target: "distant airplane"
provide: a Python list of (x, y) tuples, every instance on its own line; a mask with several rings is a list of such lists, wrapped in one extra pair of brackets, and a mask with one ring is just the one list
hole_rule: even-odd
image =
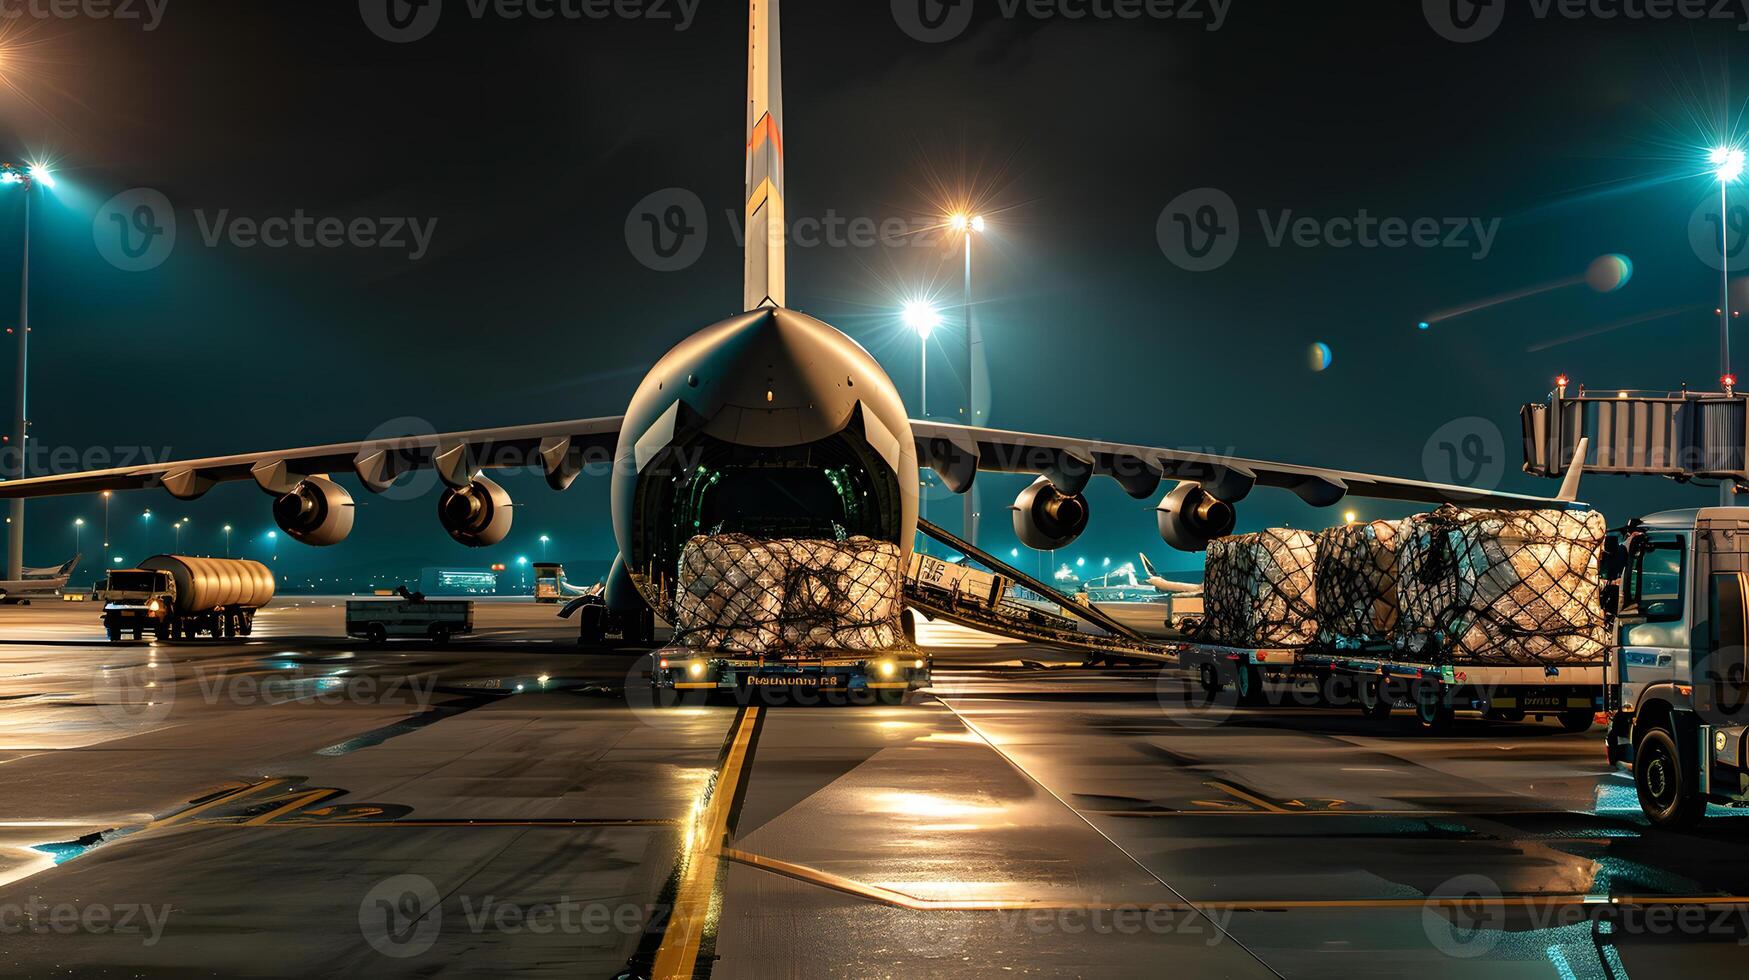
[(28, 604), (30, 598), (53, 595), (66, 586), (74, 569), (82, 556), (76, 554), (73, 558), (56, 568), (41, 569), (23, 568), (22, 579), (13, 581), (0, 581), (0, 604)]
[(1145, 581), (1159, 592), (1171, 595), (1202, 593), (1203, 589), (1201, 584), (1186, 583), (1170, 581), (1160, 576), (1149, 560), (1145, 553), (1138, 553), (1145, 573)]
[[(1093, 477), (1110, 478), (1135, 500), (1169, 489), (1155, 507), (1159, 532), (1170, 546), (1195, 553), (1234, 529), (1235, 506), (1259, 486), (1287, 490), (1312, 506), (1332, 507), (1348, 495), (1502, 509), (1565, 508), (1563, 500), (1196, 452), (911, 419), (889, 374), (864, 347), (824, 321), (786, 308), (786, 174), (778, 1), (750, 3), (745, 139), (744, 311), (686, 337), (653, 365), (621, 416), (362, 441), (14, 480), (0, 483), (0, 500), (160, 487), (182, 501), (199, 497), (220, 481), (251, 481), (273, 498), (273, 519), (291, 538), (310, 545), (336, 545), (353, 529), (353, 496), (329, 475), (348, 474), (370, 493), (381, 493), (414, 470), (433, 470), (446, 487), (436, 509), (440, 523), (453, 539), (472, 548), (497, 546), (511, 531), (513, 501), (485, 470), (540, 471), (553, 490), (566, 490), (587, 466), (611, 467), (611, 517), (619, 552), (606, 583), (604, 602), (652, 629), (656, 610), (666, 615), (676, 597), (681, 551), (701, 527), (764, 538), (865, 536), (895, 545), (907, 561), (918, 530), (920, 466), (932, 467), (954, 493), (968, 493), (980, 471), (1034, 476), (1009, 509), (1019, 542), (1034, 550), (1062, 549), (1085, 532), (1091, 511), (1083, 492)], [(642, 320), (601, 321), (579, 306), (584, 331), (649, 330)], [(671, 223), (647, 218), (657, 251), (673, 245)], [(515, 377), (486, 365), (490, 358), (462, 365), (462, 375)], [(1055, 324), (1061, 343), (1084, 342), (1080, 322)], [(1089, 321), (1106, 316), (1094, 304), (1083, 311)]]

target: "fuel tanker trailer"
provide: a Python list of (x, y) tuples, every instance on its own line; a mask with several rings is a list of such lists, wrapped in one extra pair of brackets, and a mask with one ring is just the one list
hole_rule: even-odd
[(204, 633), (216, 638), (251, 634), (254, 613), (272, 600), (275, 589), (273, 574), (264, 564), (249, 560), (160, 555), (141, 562), (137, 568), (111, 571), (103, 589), (105, 630), (113, 643), (129, 632), (136, 641), (149, 631), (159, 640), (193, 638)]

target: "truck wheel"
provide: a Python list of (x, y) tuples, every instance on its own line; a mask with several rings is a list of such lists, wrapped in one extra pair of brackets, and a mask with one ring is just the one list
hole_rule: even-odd
[(1422, 731), (1427, 734), (1442, 734), (1449, 731), (1453, 724), (1453, 710), (1445, 698), (1439, 686), (1430, 684), (1422, 684), (1415, 691), (1416, 717)]
[(447, 645), (450, 639), (450, 633), (448, 628), (445, 624), (438, 623), (431, 626), (428, 631), (429, 638), (434, 645), (441, 647)]
[(1212, 664), (1205, 663), (1198, 666), (1198, 683), (1205, 696), (1209, 701), (1213, 701), (1221, 693), (1222, 685), (1218, 674)]
[(1359, 702), (1362, 713), (1368, 718), (1379, 720), (1387, 718), (1391, 715), (1394, 705), (1387, 686), (1388, 682), (1384, 678), (1372, 677), (1359, 681)]
[(1263, 675), (1261, 670), (1254, 666), (1246, 665), (1238, 668), (1236, 672), (1236, 684), (1239, 704), (1243, 706), (1263, 706), (1266, 701), (1263, 689)]
[(252, 615), (244, 615), (241, 619), (239, 632), (246, 637), (252, 635), (253, 619)]
[(1562, 730), (1569, 733), (1580, 733), (1589, 731), (1595, 721), (1595, 713), (1591, 708), (1569, 710), (1560, 714), (1558, 718)]
[(1669, 829), (1680, 829), (1694, 826), (1704, 814), (1705, 804), (1696, 790), (1693, 774), (1684, 770), (1676, 742), (1667, 729), (1651, 728), (1642, 735), (1636, 749), (1634, 761), (1634, 778), (1639, 801), (1644, 813), (1654, 825)]
[(111, 626), (106, 628), (108, 640), (113, 643), (121, 641), (121, 631), (119, 627)]
[(387, 638), (386, 629), (381, 623), (371, 623), (366, 626), (365, 634), (368, 643), (374, 646), (380, 646), (386, 643)]
[(913, 609), (906, 607), (901, 614), (901, 626), (902, 634), (907, 641), (913, 645), (916, 645), (916, 616)]

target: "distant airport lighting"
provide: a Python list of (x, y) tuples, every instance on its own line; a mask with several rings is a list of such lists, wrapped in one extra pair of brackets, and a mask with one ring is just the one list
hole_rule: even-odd
[(1561, 374), (1556, 377), (1555, 382), (1558, 388), (1566, 388), (1569, 384), (1569, 380), (1568, 376), (1564, 374)]
[(1344, 514), (1345, 523), (1351, 525), (1357, 522), (1357, 514), (1353, 511), (1349, 511)]
[(1735, 183), (1744, 173), (1746, 158), (1745, 151), (1740, 148), (1719, 147), (1712, 150), (1709, 159), (1714, 168), (1714, 175), (1723, 183)]
[[(39, 163), (29, 165), (28, 175), (31, 180), (48, 188), (54, 188), (56, 184), (52, 170), (46, 165)], [(1741, 169), (1742, 155), (1738, 150), (1737, 155), (1739, 172)]]
[(1076, 559), (1076, 567), (1085, 567), (1085, 558), (1081, 557)]
[(906, 303), (903, 309), (902, 318), (907, 327), (916, 332), (920, 338), (928, 338), (932, 332), (942, 322), (942, 314), (933, 305), (921, 300), (914, 300)]
[(1733, 374), (1727, 373), (1721, 377), (1720, 382), (1723, 387), (1727, 392), (1731, 392), (1737, 386), (1737, 377)]

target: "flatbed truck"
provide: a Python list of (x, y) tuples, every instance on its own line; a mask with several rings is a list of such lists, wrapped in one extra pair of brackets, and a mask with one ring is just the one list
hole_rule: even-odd
[(1368, 718), (1385, 719), (1400, 707), (1412, 710), (1421, 729), (1432, 734), (1449, 730), (1458, 712), (1475, 713), (1487, 720), (1516, 722), (1528, 718), (1554, 718), (1567, 731), (1586, 731), (1607, 705), (1608, 662), (1546, 666), (1446, 665), (1410, 662), (1383, 650), (1318, 648), (1243, 648), (1185, 642), (1173, 645), (1181, 666), (1193, 672), (1206, 697), (1214, 698), (1230, 688), (1238, 705), (1266, 704), (1264, 685), (1267, 680), (1315, 682), (1323, 703), (1345, 702), (1357, 705)]

